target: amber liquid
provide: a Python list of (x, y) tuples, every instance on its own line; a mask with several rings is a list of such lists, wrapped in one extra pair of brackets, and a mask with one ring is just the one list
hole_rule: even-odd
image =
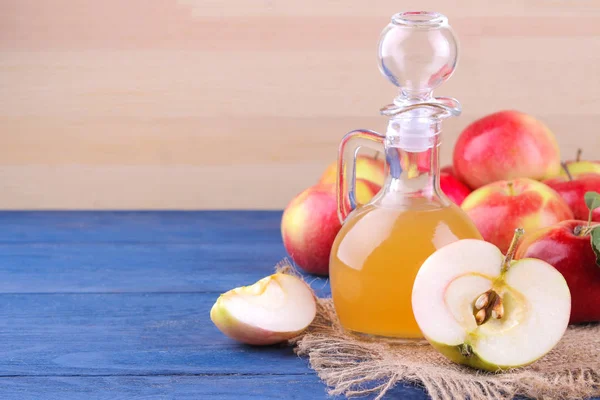
[(367, 205), (355, 211), (350, 215), (338, 234), (332, 248), (330, 263), (330, 274), (332, 293), (335, 308), (344, 328), (359, 333), (381, 336), (411, 339), (421, 339), (422, 335), (413, 315), (411, 304), (412, 287), (416, 274), (426, 258), (437, 249), (460, 239), (481, 237), (471, 220), (455, 205), (444, 206), (421, 204), (414, 204), (406, 209), (387, 208), (374, 205)]

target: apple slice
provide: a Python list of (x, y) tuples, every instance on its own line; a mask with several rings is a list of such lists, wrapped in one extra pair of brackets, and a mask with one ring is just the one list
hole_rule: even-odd
[(268, 345), (284, 341), (297, 335), (307, 328), (313, 320), (316, 314), (316, 303), (313, 293), (307, 284), (300, 279), (291, 275), (282, 273), (277, 273), (260, 280), (252, 285), (233, 289), (221, 295), (213, 306), (210, 313), (211, 319), (218, 329), (231, 338), (247, 344), (260, 345)]
[(492, 244), (481, 240), (465, 239), (443, 247), (430, 256), (421, 267), (414, 282), (412, 301), (414, 315), (423, 334), (433, 347), (454, 362), (489, 371), (502, 370), (527, 365), (542, 357), (558, 343), (567, 328), (570, 316), (571, 298), (568, 286), (560, 272), (546, 262), (536, 259), (512, 260), (519, 237), (523, 234), (523, 230), (518, 228), (506, 257)]

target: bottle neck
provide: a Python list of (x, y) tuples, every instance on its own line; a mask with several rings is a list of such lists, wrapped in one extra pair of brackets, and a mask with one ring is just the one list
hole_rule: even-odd
[(439, 177), (439, 146), (441, 142), (439, 132), (427, 139), (428, 147), (399, 147), (395, 145), (397, 138), (391, 137), (386, 137), (386, 157), (389, 168), (384, 190), (385, 192), (393, 195), (398, 200), (420, 199), (419, 201), (437, 205), (449, 205), (448, 201), (441, 191)]

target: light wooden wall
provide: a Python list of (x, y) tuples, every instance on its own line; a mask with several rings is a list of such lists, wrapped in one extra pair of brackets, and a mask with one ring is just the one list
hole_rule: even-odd
[(337, 143), (346, 131), (360, 127), (383, 130), (386, 120), (377, 113), (396, 93), (378, 73), (375, 54), (379, 33), (394, 12), (414, 8), (441, 11), (449, 17), (462, 43), (458, 71), (438, 93), (457, 97), (463, 104), (464, 116), (446, 123), (443, 162), (448, 163), (456, 135), (470, 121), (496, 110), (510, 108), (526, 111), (544, 120), (556, 133), (566, 159), (581, 145), (590, 158), (600, 158), (600, 2), (563, 0), (475, 1), (254, 0), (1, 0), (0, 5), (0, 209), (41, 208), (115, 209), (128, 208), (281, 208), (297, 192), (316, 181), (324, 167), (336, 157)]

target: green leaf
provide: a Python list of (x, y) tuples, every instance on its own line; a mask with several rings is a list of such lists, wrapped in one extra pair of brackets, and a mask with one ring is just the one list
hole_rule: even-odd
[(596, 256), (596, 263), (600, 268), (600, 227), (597, 227), (591, 231), (591, 242), (592, 248)]
[(589, 191), (591, 192), (586, 192), (584, 196), (585, 202), (589, 210), (592, 211), (597, 208), (600, 207), (600, 194), (596, 192), (593, 192)]

